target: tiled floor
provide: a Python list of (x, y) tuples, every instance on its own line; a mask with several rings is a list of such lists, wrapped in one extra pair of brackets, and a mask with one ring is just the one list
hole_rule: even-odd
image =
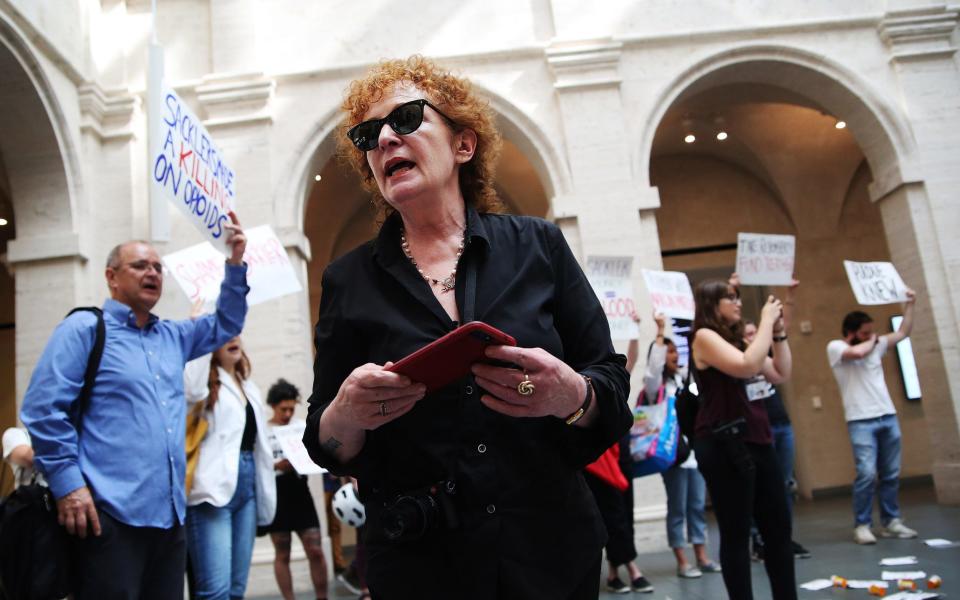
[[(919, 566), (900, 568), (923, 570), (930, 574), (939, 574), (944, 580), (942, 592), (949, 597), (960, 598), (960, 547), (933, 550), (921, 542), (928, 538), (944, 538), (960, 542), (960, 507), (947, 507), (936, 504), (932, 488), (924, 487), (901, 491), (901, 502), (906, 523), (920, 532), (920, 538), (915, 540), (879, 540), (875, 546), (857, 546), (852, 541), (850, 497), (824, 499), (799, 504), (797, 508), (795, 538), (812, 551), (812, 558), (797, 561), (797, 582), (801, 583), (835, 574), (851, 579), (879, 579), (882, 568), (878, 564), (880, 558), (907, 555), (918, 556)], [(631, 597), (644, 600), (722, 600), (727, 598), (720, 575), (707, 575), (697, 580), (679, 580), (675, 574), (675, 564), (671, 553), (666, 550), (662, 552), (640, 555), (638, 563), (657, 589), (651, 594), (620, 595), (601, 593), (600, 598), (606, 600)], [(272, 578), (271, 565), (258, 565), (252, 571), (248, 598), (279, 600)], [(845, 599), (866, 599), (870, 597), (864, 590), (827, 589), (819, 592), (799, 591), (800, 600)], [(293, 566), (298, 598), (312, 598), (305, 563), (301, 561)], [(759, 600), (771, 597), (762, 564), (753, 563), (754, 596)], [(715, 558), (717, 534), (714, 522), (710, 514), (710, 555)], [(334, 583), (331, 587), (331, 598), (349, 598), (354, 597)]]

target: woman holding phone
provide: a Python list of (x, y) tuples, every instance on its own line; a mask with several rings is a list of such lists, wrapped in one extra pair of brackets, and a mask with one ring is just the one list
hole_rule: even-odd
[(763, 308), (753, 343), (746, 345), (743, 338), (739, 290), (727, 281), (708, 280), (698, 285), (695, 292), (692, 356), (700, 401), (693, 446), (714, 506), (720, 531), (720, 560), (724, 579), (729, 596), (738, 600), (752, 600), (749, 543), (752, 517), (767, 545), (764, 560), (774, 600), (791, 600), (797, 598), (791, 538), (791, 525), (768, 417), (763, 402), (749, 401), (744, 381), (760, 373), (772, 384), (782, 383), (790, 377), (792, 360), (782, 319), (782, 303), (771, 295)]
[[(558, 227), (541, 219), (500, 215), (492, 174), (501, 143), (491, 111), (467, 82), (421, 56), (382, 62), (350, 87), (342, 107), (346, 116), (340, 150), (359, 172), (383, 222), (375, 239), (330, 264), (325, 273), (315, 344), (314, 386), (304, 441), (313, 459), (336, 474), (356, 476), (367, 515), (368, 584), (377, 599), (403, 598), (414, 588), (423, 598), (597, 598), (605, 528), (580, 471), (630, 428), (624, 358), (613, 351), (605, 314)], [(428, 394), (423, 383), (385, 368), (461, 325), (476, 319), (515, 337), (517, 346), (491, 345), (469, 375)]]

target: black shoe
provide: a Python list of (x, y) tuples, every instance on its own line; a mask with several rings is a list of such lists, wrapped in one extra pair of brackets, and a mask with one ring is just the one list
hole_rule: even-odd
[(631, 581), (631, 587), (632, 591), (636, 592), (647, 593), (651, 593), (654, 591), (654, 587), (645, 577), (641, 575), (641, 576)]
[(607, 590), (613, 593), (620, 594), (626, 594), (631, 591), (630, 587), (617, 577), (612, 578), (614, 579), (608, 579), (606, 583)]
[(754, 561), (761, 562), (764, 560), (764, 544), (762, 540), (757, 534), (752, 537), (752, 542), (751, 557)]
[(795, 558), (799, 558), (803, 559), (810, 558), (812, 555), (810, 551), (795, 541), (791, 541), (792, 549)]

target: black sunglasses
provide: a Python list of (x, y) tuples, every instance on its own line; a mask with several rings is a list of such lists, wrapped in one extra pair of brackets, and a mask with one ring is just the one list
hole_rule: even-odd
[(417, 130), (422, 123), (423, 119), (424, 106), (429, 106), (453, 126), (455, 122), (425, 99), (418, 99), (400, 105), (393, 109), (385, 118), (368, 120), (360, 123), (347, 131), (347, 136), (360, 151), (366, 152), (372, 150), (377, 146), (381, 130), (384, 124), (389, 124), (392, 130), (399, 135), (407, 135)]

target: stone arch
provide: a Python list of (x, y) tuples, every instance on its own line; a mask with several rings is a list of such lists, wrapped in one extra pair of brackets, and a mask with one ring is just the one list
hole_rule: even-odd
[[(302, 232), (309, 186), (312, 185), (312, 177), (334, 156), (336, 149), (335, 135), (339, 124), (339, 107), (333, 106), (324, 112), (291, 153), (292, 160), (285, 162), (292, 166), (279, 178), (280, 183), (275, 191), (275, 214), (281, 227), (292, 227)], [(502, 135), (511, 140), (530, 161), (544, 187), (549, 200), (568, 193), (571, 188), (570, 175), (563, 161), (561, 152), (534, 120), (509, 100), (485, 87), (474, 83), (480, 94), (487, 98), (496, 115)]]
[(872, 196), (877, 199), (903, 183), (920, 180), (912, 160), (915, 144), (912, 134), (901, 116), (877, 90), (847, 68), (821, 55), (793, 47), (773, 45), (746, 45), (715, 54), (687, 68), (661, 92), (643, 128), (640, 148), (635, 165), (636, 172), (648, 177), (654, 137), (658, 126), (669, 108), (683, 98), (722, 84), (746, 82), (768, 84), (800, 94), (816, 102), (825, 110), (847, 121), (850, 130), (863, 150), (875, 178), (872, 188)]
[[(77, 229), (77, 206), (81, 188), (79, 155), (70, 136), (68, 123), (51, 84), (32, 48), (27, 43), (21, 31), (4, 15), (0, 14), (0, 68), (4, 74), (4, 110), (0, 111), (0, 129), (5, 133), (0, 138), (0, 153), (6, 163), (17, 221), (18, 239), (22, 240), (74, 233)], [(69, 245), (77, 249), (80, 242), (74, 237)], [(27, 132), (25, 123), (35, 124)]]

